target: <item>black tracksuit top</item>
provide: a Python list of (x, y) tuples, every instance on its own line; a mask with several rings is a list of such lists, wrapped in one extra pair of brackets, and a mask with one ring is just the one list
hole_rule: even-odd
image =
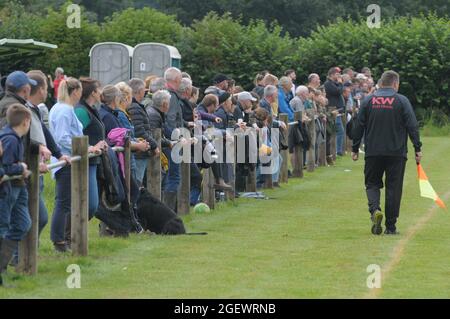
[(358, 152), (362, 137), (364, 136), (365, 148), (365, 157), (386, 156), (407, 157), (407, 139), (409, 135), (416, 152), (420, 152), (422, 144), (420, 140), (419, 128), (417, 120), (410, 102), (406, 97), (389, 88), (383, 88), (365, 98), (362, 104), (353, 129), (353, 152)]

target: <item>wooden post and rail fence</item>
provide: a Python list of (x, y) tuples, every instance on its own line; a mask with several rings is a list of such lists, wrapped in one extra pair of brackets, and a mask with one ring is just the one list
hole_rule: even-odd
[[(89, 252), (88, 247), (88, 226), (89, 218), (88, 209), (89, 159), (100, 155), (88, 153), (88, 136), (73, 137), (72, 144), (71, 171), (71, 232), (72, 254), (76, 256), (87, 256)], [(29, 205), (29, 211), (32, 222), (31, 229), (25, 238), (19, 243), (19, 262), (17, 268), (18, 272), (34, 275), (38, 272), (38, 228), (39, 206), (39, 149), (31, 149), (26, 159), (31, 173), (28, 181)], [(188, 214), (190, 210), (190, 170), (191, 164), (182, 162), (180, 166), (180, 173), (181, 179), (178, 197), (178, 214), (183, 215)], [(161, 155), (150, 156), (147, 172), (147, 188), (151, 194), (160, 199), (162, 194), (161, 185)], [(214, 172), (210, 169), (203, 169), (202, 196), (202, 201), (214, 210), (216, 200)], [(292, 176), (299, 178), (303, 177), (303, 149), (301, 145), (295, 145), (291, 164), (293, 169)], [(124, 152), (125, 162), (125, 180), (129, 193), (131, 174), (131, 143), (129, 142), (123, 147), (113, 147), (114, 152)], [(281, 150), (280, 155), (283, 159), (283, 163), (280, 169), (280, 183), (288, 183), (289, 155), (288, 150)], [(252, 169), (246, 179), (245, 192), (257, 192), (257, 177), (256, 169)], [(280, 118), (291, 130), (302, 121), (302, 112), (295, 112), (295, 122), (288, 123), (288, 116), (280, 113)], [(319, 157), (318, 161), (321, 166), (325, 165), (325, 141), (319, 145)], [(307, 168), (313, 172), (315, 160), (313, 147), (308, 152), (308, 162), (313, 164)], [(152, 133), (161, 149), (161, 129), (155, 129)], [(64, 167), (68, 164), (64, 161), (48, 165), (49, 170)], [(5, 176), (2, 182), (24, 178), (21, 176)], [(264, 186), (272, 188), (271, 175), (265, 175), (270, 176), (270, 180)], [(283, 142), (287, 145), (289, 135), (285, 133)], [(234, 200), (234, 193), (226, 195), (228, 199)], [(231, 163), (233, 170), (232, 176), (235, 176), (235, 163)], [(308, 126), (311, 133), (315, 128), (313, 124)], [(233, 147), (235, 148), (237, 144), (234, 140)]]

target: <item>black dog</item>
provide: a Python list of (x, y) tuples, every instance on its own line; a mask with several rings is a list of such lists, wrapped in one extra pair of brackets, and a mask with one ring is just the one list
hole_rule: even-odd
[(186, 234), (186, 231), (183, 222), (176, 214), (176, 213), (144, 189), (141, 192), (137, 205), (137, 213), (139, 221), (144, 229), (158, 234), (167, 235), (175, 235)]
[(141, 192), (137, 205), (137, 213), (139, 221), (143, 228), (157, 234), (166, 235), (205, 235), (208, 233), (187, 233), (182, 220), (175, 212), (148, 192), (144, 188)]

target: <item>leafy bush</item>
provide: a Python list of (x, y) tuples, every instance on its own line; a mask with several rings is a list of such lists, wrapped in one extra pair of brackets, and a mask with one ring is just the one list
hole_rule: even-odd
[(431, 115), (431, 121), (432, 125), (433, 125), (440, 128), (443, 127), (448, 126), (450, 123), (449, 119), (445, 112), (439, 109), (433, 109)]

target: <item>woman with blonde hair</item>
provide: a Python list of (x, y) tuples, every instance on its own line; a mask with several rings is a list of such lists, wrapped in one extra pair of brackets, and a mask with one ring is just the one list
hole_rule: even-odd
[(118, 109), (117, 107), (118, 117), (119, 121), (122, 127), (129, 129), (133, 138), (134, 138), (134, 127), (131, 122), (131, 120), (127, 112), (127, 108), (131, 105), (132, 101), (132, 90), (130, 86), (124, 82), (119, 83), (114, 86), (120, 91), (120, 95), (118, 103)]
[[(49, 122), (50, 130), (63, 155), (72, 156), (72, 138), (75, 137), (83, 136), (83, 126), (76, 116), (74, 109), (82, 97), (82, 85), (78, 79), (73, 78), (69, 78), (60, 82), (58, 90), (58, 102), (52, 108), (49, 114)], [(70, 239), (71, 189), (71, 166), (66, 166), (62, 168), (53, 170), (54, 178), (56, 179), (55, 196), (55, 206), (52, 218), (51, 231), (51, 239), (54, 245), (55, 250), (59, 252), (67, 252), (70, 248)], [(98, 207), (98, 193), (95, 201), (94, 191), (89, 192), (89, 214), (92, 219)], [(99, 143), (94, 146), (89, 146), (88, 152), (101, 154), (105, 146), (103, 143)]]

